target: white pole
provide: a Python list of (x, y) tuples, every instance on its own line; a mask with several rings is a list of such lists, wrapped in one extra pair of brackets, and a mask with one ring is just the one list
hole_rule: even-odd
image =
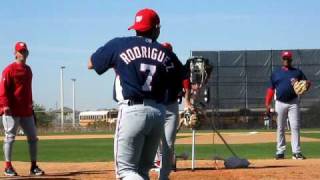
[(61, 129), (63, 132), (64, 124), (64, 94), (63, 79), (63, 70), (65, 67), (66, 66), (61, 66), (60, 69), (60, 96), (61, 100), (60, 104), (61, 118)]
[(192, 129), (192, 171), (196, 170), (195, 169), (195, 131), (196, 130)]
[(74, 128), (75, 126), (75, 83), (76, 79), (74, 78), (72, 79), (70, 80), (72, 80), (73, 88), (73, 119), (72, 124)]

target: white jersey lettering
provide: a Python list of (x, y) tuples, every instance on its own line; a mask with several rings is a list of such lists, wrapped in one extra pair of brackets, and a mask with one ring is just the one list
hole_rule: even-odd
[(150, 47), (146, 48), (148, 49), (148, 51), (147, 55), (150, 60), (151, 56), (151, 48)]
[(131, 61), (130, 60), (125, 53), (121, 53), (120, 56), (121, 59), (127, 64), (129, 64)]
[(147, 58), (147, 48), (145, 46), (141, 46), (142, 58)]
[(143, 58), (155, 60), (159, 62), (161, 62), (165, 61), (168, 57), (169, 56), (166, 56), (165, 52), (157, 49), (158, 48), (152, 48), (144, 46), (135, 46), (135, 47), (127, 49), (119, 55), (122, 60), (127, 64), (128, 64), (133, 61), (140, 58)]
[(133, 52), (132, 49), (127, 49), (126, 51), (127, 55), (130, 59), (131, 60), (135, 60), (135, 57)]
[(156, 60), (157, 58), (157, 57), (158, 53), (157, 55), (158, 50), (156, 48), (152, 48), (151, 59)]
[(141, 55), (140, 48), (136, 46), (137, 47), (133, 47), (133, 51), (135, 56), (135, 58), (141, 58)]
[(163, 62), (165, 55), (163, 51), (159, 51), (159, 54), (157, 59), (159, 62)]

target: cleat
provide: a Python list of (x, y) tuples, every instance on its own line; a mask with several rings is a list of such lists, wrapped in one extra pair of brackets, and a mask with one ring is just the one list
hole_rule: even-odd
[(45, 174), (46, 173), (37, 166), (36, 166), (30, 170), (30, 175), (37, 176), (41, 176)]
[(275, 157), (276, 160), (284, 159), (284, 154), (276, 154)]
[(11, 176), (9, 177), (17, 176), (18, 176), (18, 175), (13, 167), (7, 167), (9, 168), (5, 168), (4, 173), (5, 176)]
[(300, 153), (295, 153), (292, 155), (292, 159), (299, 160), (303, 160), (307, 158)]

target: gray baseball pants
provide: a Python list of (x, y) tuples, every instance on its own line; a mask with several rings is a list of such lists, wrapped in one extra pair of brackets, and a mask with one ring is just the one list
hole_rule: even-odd
[(117, 178), (123, 180), (149, 180), (149, 171), (152, 167), (154, 159), (163, 129), (165, 106), (161, 104), (159, 104), (152, 100), (144, 100), (143, 104), (129, 106), (127, 102), (121, 102), (120, 104), (117, 124), (114, 142), (115, 169)]
[(299, 103), (299, 99), (297, 98), (293, 100), (285, 103), (277, 100), (275, 103), (275, 110), (277, 114), (277, 150), (276, 154), (284, 154), (286, 147), (285, 132), (285, 128), (287, 123), (287, 119), (288, 119), (291, 127), (291, 140), (292, 152), (295, 153), (299, 153), (301, 152), (300, 141), (300, 116)]
[(30, 160), (32, 161), (36, 161), (37, 159), (37, 143), (38, 139), (37, 136), (37, 132), (35, 123), (34, 118), (33, 116), (27, 117), (17, 117), (5, 115), (2, 116), (3, 125), (5, 133), (3, 148), (5, 161), (11, 161), (12, 159), (12, 151), (18, 127), (20, 126), (24, 132), (26, 134), (29, 147)]
[(164, 127), (164, 132), (161, 138), (162, 153), (162, 157), (161, 164), (159, 179), (162, 180), (168, 180), (169, 175), (172, 169), (173, 158), (174, 154), (174, 146), (176, 138), (177, 128), (177, 127), (179, 123), (179, 107), (178, 102), (175, 102), (170, 104), (166, 105), (166, 115)]

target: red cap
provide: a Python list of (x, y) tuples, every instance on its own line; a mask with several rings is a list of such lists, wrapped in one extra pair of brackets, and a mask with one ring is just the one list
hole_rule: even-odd
[(162, 46), (171, 51), (173, 51), (173, 49), (171, 44), (167, 42), (163, 42), (165, 43), (162, 43)]
[(282, 51), (281, 55), (282, 59), (287, 58), (288, 59), (292, 59), (292, 52), (288, 51)]
[(22, 51), (28, 50), (27, 46), (25, 42), (17, 42), (15, 46), (15, 51), (21, 52)]
[(160, 19), (158, 15), (154, 10), (146, 8), (147, 9), (143, 9), (139, 11), (138, 11), (135, 17), (135, 20), (134, 25), (131, 26), (127, 29), (129, 30), (133, 29), (137, 31), (144, 32), (149, 30), (154, 27), (159, 27), (160, 25)]

